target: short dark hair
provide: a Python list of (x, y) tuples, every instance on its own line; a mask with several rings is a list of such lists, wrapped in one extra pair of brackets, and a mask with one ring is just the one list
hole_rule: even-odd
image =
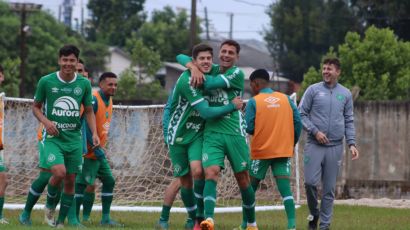
[(0, 73), (4, 73), (4, 69), (2, 65), (0, 65)]
[(268, 82), (269, 82), (270, 77), (268, 72), (266, 71), (268, 70), (262, 69), (256, 69), (258, 70), (254, 70), (251, 74), (249, 78), (251, 82), (252, 81), (253, 81), (257, 79), (262, 79)]
[(338, 58), (326, 58), (323, 60), (323, 64), (325, 64), (332, 65), (332, 64), (338, 69), (340, 69), (341, 66), (340, 61)]
[(106, 72), (102, 73), (99, 79), (99, 82), (101, 82), (107, 78), (117, 78), (117, 75), (115, 73), (111, 72)]
[(199, 44), (194, 46), (192, 52), (192, 58), (195, 59), (196, 59), (200, 52), (206, 52), (206, 51), (210, 52), (213, 57), (213, 48), (207, 44), (203, 43), (201, 43)]
[(64, 45), (61, 49), (60, 47), (59, 53), (59, 57), (66, 56), (70, 56), (68, 55), (74, 54), (74, 55), (78, 60), (80, 53), (80, 51), (76, 46), (72, 45), (68, 44), (70, 45)]
[(239, 43), (234, 40), (230, 39), (223, 41), (220, 46), (220, 49), (223, 45), (227, 44), (228, 45), (234, 46), (236, 49), (238, 55), (240, 52), (240, 47)]
[(83, 64), (85, 68), (85, 65), (83, 59), (80, 58), (79, 61), (79, 63)]

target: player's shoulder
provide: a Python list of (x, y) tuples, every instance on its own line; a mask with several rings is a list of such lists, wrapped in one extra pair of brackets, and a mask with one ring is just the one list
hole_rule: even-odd
[(178, 88), (179, 87), (186, 87), (187, 84), (189, 84), (189, 80), (191, 76), (190, 71), (188, 70), (184, 70), (186, 71), (182, 72), (178, 79), (176, 84)]
[(57, 77), (57, 72), (54, 72), (50, 73), (46, 75), (41, 77), (40, 80), (41, 81), (53, 81), (58, 80)]

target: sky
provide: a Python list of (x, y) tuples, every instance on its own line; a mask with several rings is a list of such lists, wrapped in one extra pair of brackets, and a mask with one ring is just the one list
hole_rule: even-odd
[[(233, 14), (233, 39), (254, 39), (263, 41), (262, 31), (269, 26), (270, 19), (265, 12), (268, 7), (274, 0), (197, 0), (197, 16), (201, 18), (205, 18), (205, 6), (208, 12), (208, 17), (210, 21), (210, 36), (213, 37), (217, 36), (219, 37), (228, 38), (230, 27), (230, 15)], [(162, 10), (164, 6), (169, 5), (176, 11), (182, 9), (186, 9), (190, 15), (191, 5), (191, 0), (145, 0), (144, 10), (148, 12), (148, 16), (154, 10)], [(58, 13), (59, 5), (64, 1), (60, 0), (7, 0), (10, 2), (29, 2), (41, 4), (43, 5), (42, 10), (48, 10), (56, 17), (58, 17)], [(88, 13), (86, 6), (88, 0), (72, 0), (74, 3), (73, 18), (81, 19), (81, 6), (84, 6), (84, 16), (87, 17)]]

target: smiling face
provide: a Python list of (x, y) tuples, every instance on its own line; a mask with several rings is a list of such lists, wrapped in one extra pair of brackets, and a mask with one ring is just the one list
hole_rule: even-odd
[(77, 57), (73, 54), (69, 54), (71, 55), (65, 56), (63, 55), (59, 57), (58, 62), (58, 63), (60, 67), (60, 73), (64, 76), (74, 76), (74, 73), (78, 70), (76, 69), (78, 61)]
[(202, 73), (207, 73), (211, 70), (212, 66), (212, 53), (209, 51), (201, 51), (203, 52), (199, 52), (197, 56), (193, 61), (193, 62), (199, 69)]
[(324, 63), (322, 69), (322, 73), (323, 81), (327, 84), (332, 86), (336, 84), (338, 80), (339, 74), (340, 76), (340, 69), (335, 66), (337, 65), (332, 64), (328, 64)]
[(107, 96), (114, 96), (116, 92), (117, 88), (117, 78), (109, 77), (107, 77), (99, 83), (99, 86), (104, 94)]
[(220, 67), (224, 70), (226, 70), (235, 65), (235, 64), (239, 58), (239, 55), (235, 46), (227, 44), (225, 44), (221, 46), (219, 53), (219, 63)]

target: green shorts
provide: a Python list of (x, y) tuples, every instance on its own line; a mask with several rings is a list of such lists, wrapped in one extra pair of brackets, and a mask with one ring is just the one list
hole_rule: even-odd
[(82, 149), (83, 147), (81, 142), (66, 143), (54, 141), (49, 141), (46, 140), (39, 142), (39, 167), (45, 169), (51, 170), (54, 165), (64, 164), (67, 172), (67, 174), (71, 174), (76, 173), (74, 174), (81, 172), (82, 166)]
[(4, 163), (4, 160), (3, 155), (4, 151), (2, 149), (0, 152), (0, 173), (1, 173), (6, 171), (6, 167)]
[(108, 159), (103, 159), (99, 160), (84, 158), (84, 161), (81, 173), (77, 174), (76, 179), (76, 183), (84, 184), (89, 185), (94, 185), (96, 178), (111, 177), (113, 177), (113, 175), (109, 164), (107, 160)]
[(246, 138), (242, 136), (225, 134), (213, 132), (209, 132), (204, 134), (204, 139), (202, 157), (202, 164), (204, 168), (212, 166), (219, 166), (223, 169), (225, 167), (224, 163), (225, 155), (226, 155), (233, 169), (234, 173), (242, 172), (243, 171), (248, 170), (249, 166), (250, 159), (249, 152), (249, 148), (246, 142)]
[(200, 136), (191, 143), (190, 144), (182, 145), (175, 144), (173, 145), (169, 145), (169, 151), (170, 157), (173, 167), (173, 173), (175, 177), (180, 177), (186, 175), (190, 170), (190, 162), (195, 161), (200, 161), (202, 157), (202, 152), (203, 138), (204, 137)]
[(290, 176), (291, 174), (291, 158), (283, 157), (285, 158), (278, 158), (259, 160), (252, 160), (251, 164), (250, 175), (255, 178), (262, 180), (265, 178), (267, 171), (270, 165), (272, 172), (273, 176)]

